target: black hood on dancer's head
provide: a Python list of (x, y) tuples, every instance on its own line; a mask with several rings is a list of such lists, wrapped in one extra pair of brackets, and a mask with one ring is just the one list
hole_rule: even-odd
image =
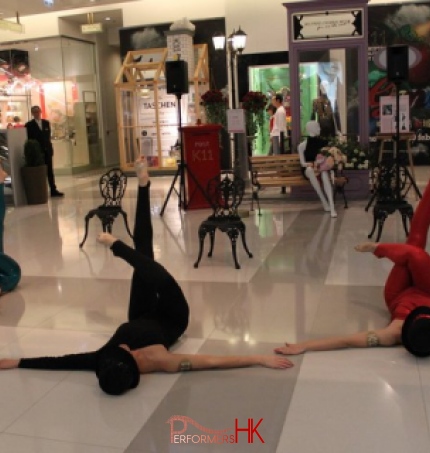
[(96, 374), (99, 380), (99, 387), (106, 393), (112, 395), (120, 395), (124, 393), (128, 390), (134, 388), (139, 384), (140, 378), (140, 373), (136, 362), (133, 356), (127, 351), (121, 347), (112, 347), (101, 352), (97, 363)]
[(405, 348), (412, 354), (418, 357), (425, 357), (430, 356), (430, 307), (425, 306), (421, 306), (414, 309), (407, 317), (404, 322), (402, 329), (402, 342)]

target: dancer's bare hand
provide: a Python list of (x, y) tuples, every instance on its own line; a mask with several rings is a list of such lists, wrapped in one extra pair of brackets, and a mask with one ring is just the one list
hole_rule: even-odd
[(378, 243), (372, 242), (364, 242), (355, 246), (354, 249), (359, 252), (371, 252), (371, 253), (375, 251), (377, 247)]
[(19, 360), (17, 359), (0, 359), (0, 369), (12, 369), (17, 368), (19, 364)]
[(289, 343), (285, 343), (285, 346), (276, 348), (274, 350), (275, 353), (285, 355), (298, 355), (303, 353), (306, 351), (305, 347), (298, 343), (297, 344)]
[(262, 356), (261, 359), (261, 365), (268, 368), (277, 369), (285, 369), (293, 367), (294, 365), (290, 360), (277, 356), (273, 355), (271, 356)]
[(99, 235), (97, 237), (97, 241), (109, 247), (113, 245), (113, 243), (117, 241), (117, 238), (116, 238), (112, 235), (109, 233), (102, 232), (104, 233), (99, 233)]

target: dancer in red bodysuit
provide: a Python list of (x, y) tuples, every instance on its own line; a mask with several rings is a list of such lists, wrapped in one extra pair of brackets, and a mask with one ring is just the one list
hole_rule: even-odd
[(355, 249), (360, 252), (372, 252), (377, 258), (389, 258), (394, 264), (385, 284), (384, 295), (386, 304), (391, 316), (391, 322), (387, 327), (373, 331), (362, 332), (350, 335), (307, 341), (295, 344), (287, 343), (282, 347), (276, 348), (275, 352), (286, 355), (300, 354), (309, 351), (319, 351), (346, 348), (404, 345), (406, 349), (414, 355), (422, 357), (430, 355), (430, 256), (425, 250), (428, 232), (430, 225), (430, 182), (417, 208), (411, 223), (410, 233), (405, 244), (380, 244), (368, 242), (357, 245)]

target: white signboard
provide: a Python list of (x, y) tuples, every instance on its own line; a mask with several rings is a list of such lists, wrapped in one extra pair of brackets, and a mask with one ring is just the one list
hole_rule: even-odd
[(361, 38), (363, 35), (362, 27), (363, 29), (363, 9), (349, 10), (327, 11), (307, 13), (296, 13), (292, 15), (293, 35), (294, 42), (309, 40), (323, 40), (353, 38)]
[(227, 112), (227, 126), (228, 132), (233, 133), (246, 133), (245, 114), (244, 109), (228, 109)]
[[(162, 163), (158, 161), (157, 134), (155, 105), (154, 94), (154, 90), (149, 90), (140, 98), (139, 109), (139, 115), (140, 135), (139, 139), (140, 145), (140, 152), (147, 157), (150, 166), (158, 166)], [(179, 137), (178, 128), (178, 112), (177, 99), (174, 95), (170, 95), (166, 93), (165, 89), (159, 89), (158, 94), (158, 108), (159, 122), (161, 141), (161, 153), (163, 157), (168, 157), (172, 148), (176, 143)], [(182, 126), (186, 124), (188, 120), (187, 115), (188, 96), (181, 97)]]
[[(380, 133), (397, 133), (396, 124), (396, 96), (380, 96)], [(410, 122), (409, 99), (409, 95), (403, 95), (399, 97), (399, 125), (400, 123), (399, 132), (401, 133), (410, 132)]]

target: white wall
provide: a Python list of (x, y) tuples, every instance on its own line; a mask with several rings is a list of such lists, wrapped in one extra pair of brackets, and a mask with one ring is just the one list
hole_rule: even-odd
[[(237, 0), (142, 0), (123, 4), (122, 6), (123, 12), (123, 19), (124, 27), (130, 27), (139, 25), (172, 22), (185, 17), (192, 19), (200, 19), (220, 17), (225, 17), (226, 3), (230, 2), (234, 2)], [(254, 3), (255, 0), (251, 0), (246, 3)], [(258, 0), (263, 2), (269, 0)]]
[[(22, 35), (0, 29), (0, 42), (15, 41), (67, 34), (67, 26), (59, 23), (59, 17), (109, 9), (123, 9), (123, 27), (131, 27), (140, 25), (172, 22), (183, 17), (191, 19), (199, 19), (221, 17), (226, 17), (228, 33), (240, 25), (248, 34), (248, 41), (246, 53), (287, 50), (286, 35), (287, 37), (286, 10), (283, 4), (287, 1), (272, 0), (140, 0), (135, 2), (123, 3), (119, 2), (111, 5), (75, 9), (64, 12), (54, 12), (31, 16), (22, 16), (21, 21), (25, 26), (26, 33)], [(414, 0), (370, 0), (369, 4), (406, 3), (412, 3)], [(294, 3), (298, 0), (288, 0), (288, 3)], [(321, 0), (322, 8), (325, 1)], [(342, 6), (341, 0), (338, 6)]]

